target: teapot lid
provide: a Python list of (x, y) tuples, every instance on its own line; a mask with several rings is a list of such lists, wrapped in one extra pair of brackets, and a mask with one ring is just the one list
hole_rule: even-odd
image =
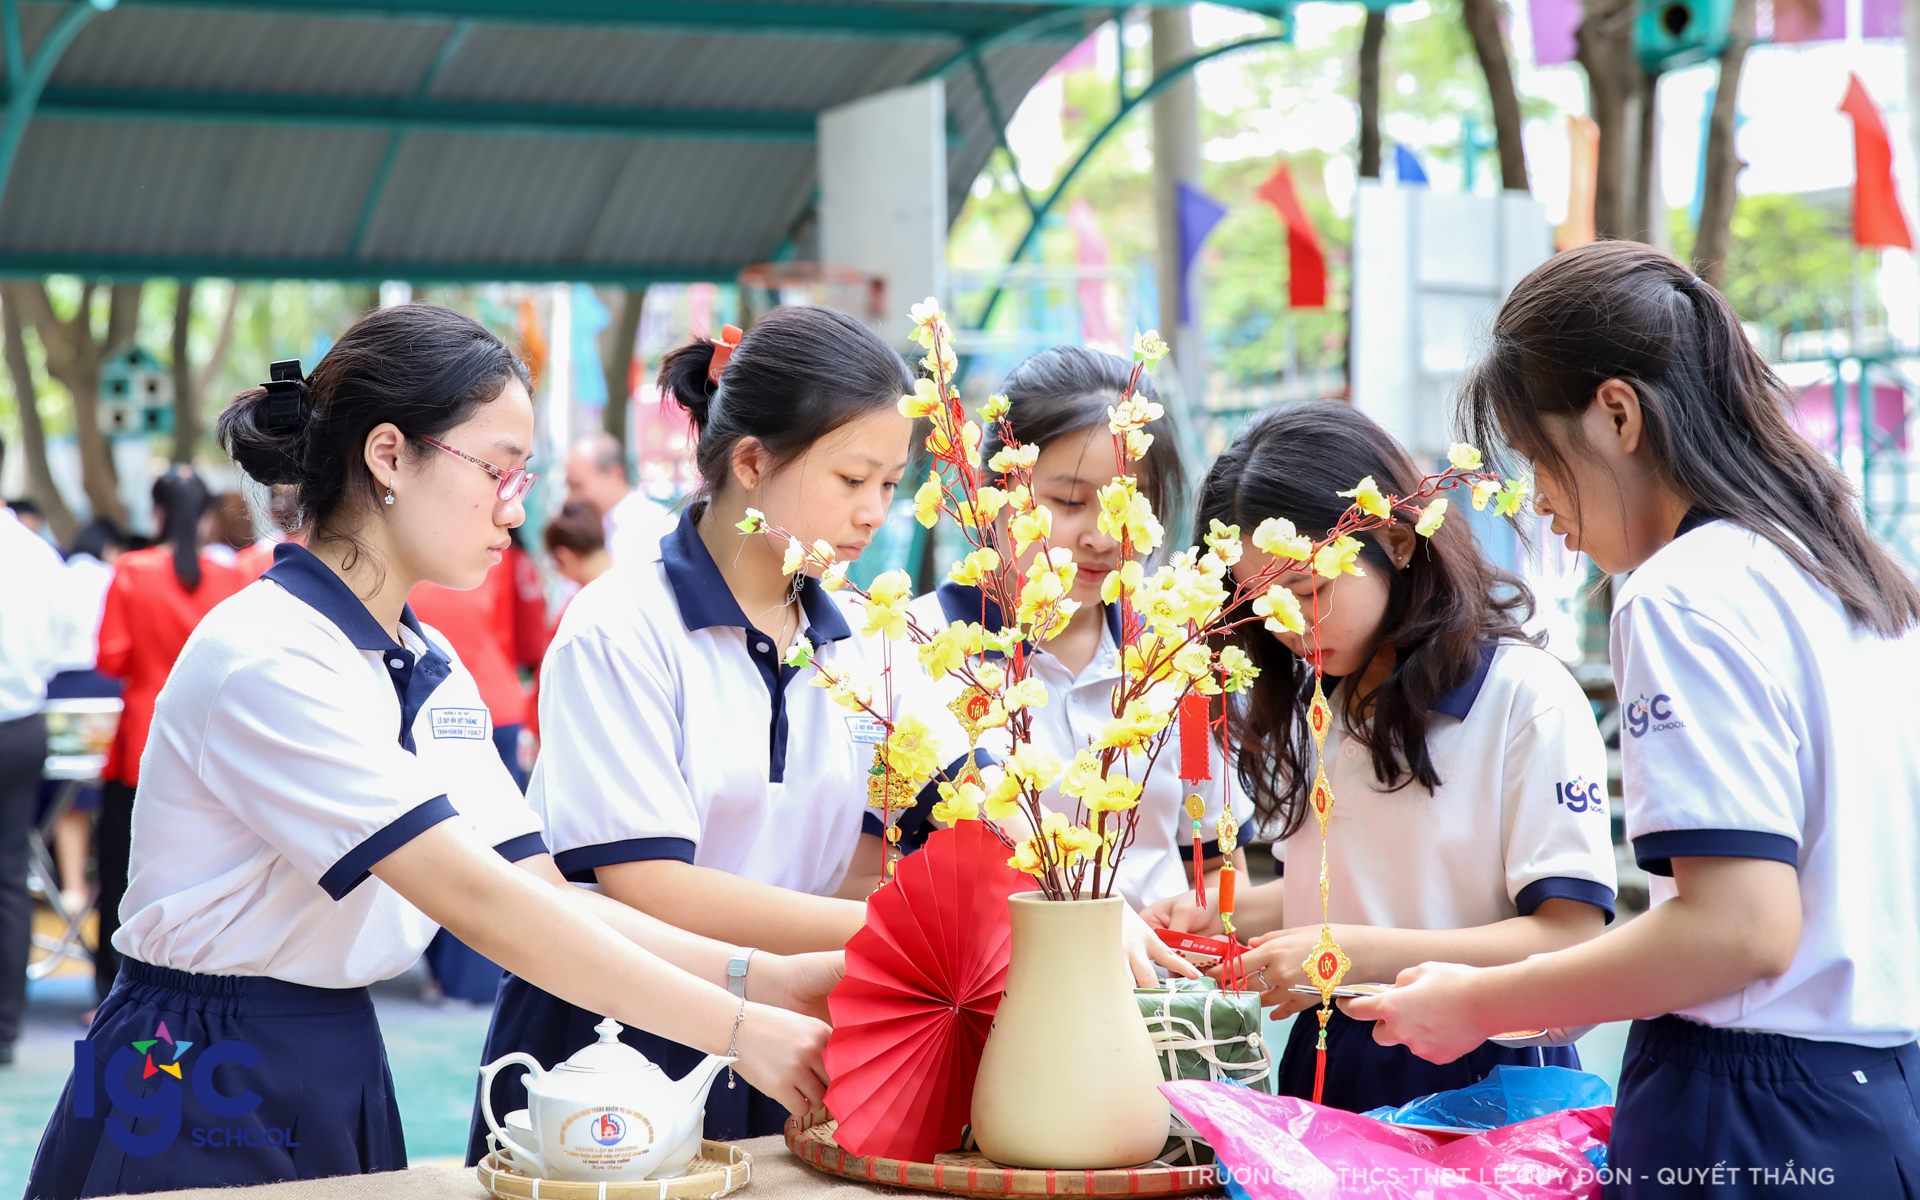
[(597, 1041), (584, 1047), (558, 1066), (555, 1070), (585, 1073), (627, 1074), (639, 1071), (660, 1072), (660, 1068), (639, 1051), (621, 1041), (622, 1024), (607, 1016), (594, 1027), (599, 1036)]

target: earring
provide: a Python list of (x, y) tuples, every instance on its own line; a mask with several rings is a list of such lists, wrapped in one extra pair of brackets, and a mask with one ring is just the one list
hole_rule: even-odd
[(392, 489), (391, 481), (388, 486), (384, 499), (384, 504), (390, 506), (394, 504), (395, 500)]

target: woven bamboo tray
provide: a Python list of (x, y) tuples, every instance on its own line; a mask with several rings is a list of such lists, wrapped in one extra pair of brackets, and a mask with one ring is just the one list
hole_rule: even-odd
[(496, 1154), (489, 1154), (476, 1169), (478, 1181), (500, 1200), (717, 1200), (747, 1185), (752, 1175), (752, 1156), (726, 1143), (703, 1139), (700, 1155), (693, 1160), (687, 1172), (674, 1178), (654, 1180), (582, 1182), (537, 1179), (515, 1172), (503, 1165)]
[(1213, 1165), (1175, 1166), (1153, 1163), (1137, 1167), (1096, 1170), (1051, 1170), (1001, 1167), (976, 1152), (941, 1152), (931, 1164), (853, 1155), (833, 1141), (835, 1123), (823, 1109), (787, 1120), (784, 1138), (789, 1149), (807, 1165), (828, 1174), (895, 1187), (983, 1198), (1030, 1197), (1154, 1197), (1184, 1195), (1219, 1188)]

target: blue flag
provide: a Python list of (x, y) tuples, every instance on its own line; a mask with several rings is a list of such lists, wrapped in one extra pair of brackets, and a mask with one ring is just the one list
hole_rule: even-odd
[(599, 333), (611, 322), (611, 313), (589, 285), (576, 283), (572, 287), (571, 306), (571, 347), (573, 367), (573, 399), (576, 404), (587, 407), (603, 407), (608, 401), (607, 385), (597, 340)]
[(1178, 266), (1179, 289), (1178, 296), (1178, 311), (1181, 324), (1192, 325), (1193, 320), (1189, 282), (1191, 268), (1207, 236), (1227, 211), (1223, 205), (1199, 190), (1183, 181), (1176, 183), (1176, 211), (1179, 253)]
[(1408, 186), (1431, 186), (1428, 177), (1416, 156), (1403, 144), (1395, 143), (1395, 157), (1396, 175), (1399, 183)]

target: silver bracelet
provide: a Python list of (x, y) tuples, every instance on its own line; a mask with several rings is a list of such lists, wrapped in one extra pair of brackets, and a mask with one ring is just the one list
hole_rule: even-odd
[(758, 951), (754, 948), (744, 947), (737, 949), (728, 962), (726, 970), (728, 990), (736, 997), (744, 1000), (746, 996), (746, 979), (751, 958)]
[[(747, 1010), (747, 1003), (743, 998), (734, 1024), (726, 1057), (732, 1059), (737, 1057), (737, 1040), (740, 1027)], [(730, 1090), (735, 1088), (736, 1084), (735, 1074), (730, 1063), (728, 1070), (728, 1086)]]

